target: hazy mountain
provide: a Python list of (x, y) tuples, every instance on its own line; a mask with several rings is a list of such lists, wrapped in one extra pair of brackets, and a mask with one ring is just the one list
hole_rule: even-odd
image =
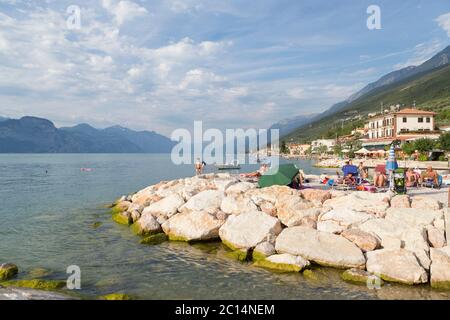
[(352, 102), (365, 95), (368, 94), (381, 87), (394, 84), (413, 76), (429, 72), (433, 70), (449, 63), (450, 57), (450, 45), (445, 48), (445, 49), (438, 53), (428, 60), (418, 66), (409, 66), (386, 74), (376, 81), (369, 84), (359, 91), (352, 95), (346, 100), (335, 104), (318, 116), (315, 121), (347, 108)]
[(8, 120), (8, 118), (2, 117), (0, 115), (0, 122)]
[[(416, 79), (427, 75), (449, 64), (450, 58), (450, 45), (438, 53), (428, 60), (418, 66), (409, 66), (386, 74), (376, 81), (369, 84), (359, 91), (352, 95), (346, 100), (335, 104), (325, 111), (304, 124), (297, 127), (296, 130), (290, 130), (295, 136), (297, 131), (302, 132), (299, 136), (304, 136), (309, 132), (302, 129), (317, 129), (316, 124), (320, 124), (322, 119), (334, 118), (339, 114), (344, 111), (358, 110), (361, 104), (360, 101), (365, 101), (366, 97), (377, 96), (383, 96), (383, 92), (387, 92), (394, 87), (410, 81), (412, 82)], [(400, 103), (412, 103), (412, 101), (390, 101), (388, 99), (384, 101), (386, 104), (391, 103), (395, 104)], [(415, 95), (416, 99), (419, 103), (420, 95)], [(378, 110), (380, 101), (375, 109)], [(367, 109), (373, 108), (371, 104)]]
[(154, 132), (143, 131), (139, 132), (123, 128), (119, 130), (115, 127), (104, 129), (97, 129), (87, 124), (82, 124), (72, 127), (56, 128), (52, 122), (45, 119), (33, 117), (24, 117), (20, 119), (8, 119), (0, 122), (0, 153), (12, 152), (23, 153), (141, 153), (160, 153), (169, 152), (174, 144), (170, 139)]

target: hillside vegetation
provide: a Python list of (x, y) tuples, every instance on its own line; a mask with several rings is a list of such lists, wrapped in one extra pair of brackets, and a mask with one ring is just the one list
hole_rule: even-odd
[[(380, 105), (382, 101), (385, 107), (398, 104), (410, 107), (415, 100), (418, 109), (434, 111), (438, 113), (436, 124), (441, 125), (450, 124), (450, 65), (435, 69), (435, 71), (418, 74), (391, 85), (387, 85), (376, 89), (356, 99), (343, 109), (337, 112), (299, 128), (282, 139), (288, 141), (292, 139), (296, 141), (307, 142), (319, 138), (334, 138), (338, 135), (349, 134), (353, 128), (362, 126), (368, 113), (380, 111)], [(348, 111), (358, 111), (364, 118), (363, 120), (347, 121), (342, 121), (348, 117)]]

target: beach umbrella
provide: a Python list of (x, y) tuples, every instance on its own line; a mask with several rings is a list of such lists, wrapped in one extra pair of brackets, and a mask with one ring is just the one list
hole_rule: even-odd
[(259, 179), (259, 185), (261, 188), (268, 187), (275, 185), (280, 185), (284, 186), (291, 183), (294, 176), (299, 173), (299, 169), (296, 165), (292, 164), (283, 164), (276, 167), (270, 169), (263, 175)]
[(391, 190), (393, 187), (393, 171), (397, 169), (398, 169), (398, 164), (396, 160), (395, 153), (395, 148), (393, 144), (392, 144), (390, 148), (389, 155), (388, 159), (386, 163), (386, 171), (389, 172), (389, 183)]
[(356, 154), (361, 154), (365, 155), (370, 153), (370, 151), (363, 147), (364, 148), (362, 148), (359, 150), (354, 153)]

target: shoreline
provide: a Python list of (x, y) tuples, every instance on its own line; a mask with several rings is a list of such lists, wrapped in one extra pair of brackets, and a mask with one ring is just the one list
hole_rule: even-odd
[[(400, 168), (414, 168), (425, 169), (429, 166), (431, 166), (436, 170), (445, 171), (449, 171), (450, 169), (448, 162), (444, 161), (425, 161), (403, 160), (398, 159), (397, 161)], [(317, 160), (313, 167), (322, 168), (341, 168), (345, 163), (346, 159), (332, 158)], [(372, 169), (379, 165), (387, 163), (385, 159), (351, 159), (356, 166), (359, 162), (363, 162), (365, 167)]]
[(446, 238), (450, 232), (450, 217), (439, 200), (419, 194), (400, 196), (388, 192), (375, 194), (365, 192), (310, 189), (294, 190), (287, 187), (275, 186), (259, 189), (254, 181), (226, 173), (217, 173), (157, 183), (130, 195), (123, 196), (113, 204), (112, 215), (114, 222), (129, 226), (131, 231), (142, 237), (142, 244), (157, 245), (165, 241), (182, 241), (190, 243), (219, 241), (230, 250), (230, 256), (238, 260), (248, 262), (255, 266), (275, 271), (300, 272), (306, 276), (314, 271), (313, 266), (332, 267), (343, 271), (341, 275), (343, 281), (366, 282), (375, 279), (412, 285), (427, 284), (436, 289), (450, 289), (450, 247)]

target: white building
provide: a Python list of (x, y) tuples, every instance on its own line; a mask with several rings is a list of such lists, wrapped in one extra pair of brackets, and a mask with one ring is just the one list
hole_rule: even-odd
[(321, 146), (326, 146), (328, 152), (332, 152), (336, 142), (334, 139), (319, 139), (311, 142), (311, 147), (313, 154), (315, 150), (315, 149)]
[(395, 139), (399, 138), (403, 135), (418, 135), (430, 133), (434, 131), (435, 123), (435, 117), (436, 113), (428, 111), (424, 111), (416, 109), (409, 108), (385, 114), (380, 114), (369, 119), (369, 121), (366, 125), (369, 140), (382, 139)]

